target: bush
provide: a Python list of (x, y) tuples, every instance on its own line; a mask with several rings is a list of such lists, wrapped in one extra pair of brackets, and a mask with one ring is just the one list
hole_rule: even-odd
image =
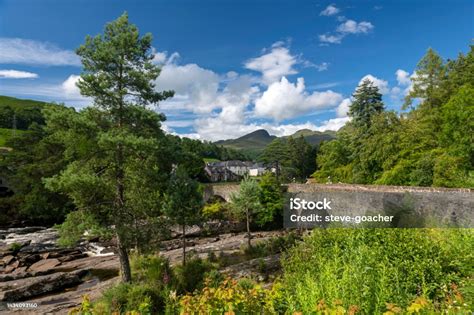
[(217, 200), (217, 201), (210, 203), (207, 204), (203, 207), (202, 212), (205, 219), (212, 220), (222, 220), (229, 216), (229, 211), (226, 206), (224, 202)]
[(132, 277), (134, 282), (130, 283), (121, 283), (105, 291), (101, 299), (94, 304), (93, 309), (93, 314), (100, 314), (123, 313), (135, 311), (142, 315), (162, 313), (165, 308), (175, 281), (167, 259), (160, 256), (152, 255), (141, 256), (135, 255), (131, 255), (131, 261)]
[(177, 282), (176, 286), (178, 293), (186, 293), (191, 292), (202, 287), (205, 277), (206, 273), (210, 271), (213, 267), (210, 263), (198, 257), (191, 257), (184, 266), (182, 265), (175, 267), (175, 273)]
[(299, 238), (295, 233), (289, 233), (288, 235), (280, 236), (263, 241), (255, 244), (251, 247), (246, 246), (243, 250), (245, 255), (249, 258), (255, 258), (264, 257), (286, 251), (290, 248), (296, 243)]
[(347, 309), (355, 305), (365, 313), (373, 314), (386, 312), (386, 303), (390, 302), (405, 308), (417, 297), (422, 297), (436, 305), (444, 304), (448, 292), (444, 289), (453, 284), (472, 276), (472, 270), (466, 266), (472, 266), (474, 240), (472, 230), (398, 229), (327, 229), (316, 230), (299, 245), (290, 250), (286, 259), (282, 261), (284, 272), (282, 283), (284, 288), (285, 304), (290, 312), (301, 311), (305, 313), (316, 312), (315, 307), (321, 301), (342, 301), (341, 307)]
[(131, 260), (132, 278), (137, 282), (144, 282), (149, 284), (157, 288), (161, 289), (172, 286), (174, 281), (172, 270), (167, 259), (157, 255), (131, 255)]
[(198, 292), (194, 295), (187, 295), (180, 299), (181, 314), (273, 314), (277, 314), (277, 308), (273, 302), (277, 300), (278, 292), (278, 287), (276, 286), (271, 290), (266, 290), (259, 286), (247, 281), (239, 283), (231, 279), (226, 279), (216, 288), (210, 287), (207, 280), (204, 287), (200, 292)]

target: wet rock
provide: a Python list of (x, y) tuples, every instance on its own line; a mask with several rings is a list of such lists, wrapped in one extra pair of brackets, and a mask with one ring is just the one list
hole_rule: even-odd
[(19, 259), (20, 262), (22, 266), (26, 265), (28, 266), (33, 264), (42, 259), (42, 257), (38, 254), (31, 254), (29, 255), (21, 256)]
[(51, 269), (61, 264), (61, 263), (58, 259), (54, 258), (49, 259), (41, 260), (35, 263), (28, 268), (29, 271), (43, 271)]
[(78, 252), (78, 253), (68, 255), (60, 257), (57, 259), (61, 262), (65, 262), (74, 260), (86, 257), (88, 257), (89, 256), (85, 253), (82, 253)]
[(24, 267), (19, 267), (14, 270), (13, 273), (14, 274), (20, 274), (25, 273), (28, 267), (26, 266), (22, 266)]
[(82, 282), (81, 278), (88, 272), (80, 269), (79, 271), (77, 271), (66, 273), (57, 273), (38, 277), (26, 278), (20, 280), (7, 282), (0, 284), (0, 301), (18, 301), (27, 300), (32, 297), (62, 289), (63, 288), (78, 284)]

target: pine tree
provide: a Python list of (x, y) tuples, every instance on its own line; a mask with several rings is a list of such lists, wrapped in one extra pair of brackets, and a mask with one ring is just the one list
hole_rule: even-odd
[(354, 126), (361, 126), (370, 127), (371, 119), (374, 114), (382, 112), (384, 109), (384, 105), (382, 101), (382, 96), (377, 86), (376, 87), (370, 79), (366, 78), (358, 87), (353, 95), (354, 99), (350, 107), (349, 114), (353, 119)]
[(89, 97), (93, 100), (93, 106), (78, 114), (70, 111), (58, 111), (50, 114), (50, 128), (57, 131), (67, 147), (65, 154), (71, 162), (63, 173), (46, 181), (49, 189), (67, 192), (79, 210), (98, 209), (105, 224), (114, 225), (123, 282), (131, 282), (131, 274), (128, 251), (133, 244), (133, 231), (143, 229), (137, 223), (154, 220), (147, 218), (149, 209), (154, 209), (157, 194), (154, 190), (166, 177), (166, 167), (162, 164), (169, 154), (165, 152), (164, 135), (160, 128), (165, 117), (146, 107), (174, 95), (171, 91), (157, 93), (153, 83), (160, 73), (160, 69), (152, 63), (153, 55), (151, 51), (152, 35), (148, 34), (141, 37), (136, 26), (129, 23), (127, 13), (105, 26), (104, 34), (93, 37), (87, 36), (84, 44), (76, 50), (83, 65), (83, 72), (77, 84), (82, 95)]
[(414, 99), (421, 99), (423, 104), (428, 108), (432, 108), (441, 106), (441, 100), (440, 98), (441, 94), (439, 88), (446, 75), (446, 68), (441, 57), (431, 48), (429, 48), (426, 54), (419, 62), (415, 71), (415, 75), (411, 77), (412, 82), (412, 86), (408, 95), (406, 96), (403, 108), (406, 108), (412, 105)]

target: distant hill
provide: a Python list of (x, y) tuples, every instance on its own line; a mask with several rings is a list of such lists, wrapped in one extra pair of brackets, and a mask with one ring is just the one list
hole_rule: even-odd
[[(270, 135), (265, 129), (260, 129), (236, 139), (222, 140), (215, 142), (215, 144), (238, 150), (242, 150), (255, 156), (262, 152), (267, 145), (278, 137)], [(307, 129), (302, 129), (290, 136), (281, 137), (286, 140), (290, 137), (296, 138), (302, 136), (312, 145), (319, 145), (323, 141), (331, 140), (335, 138), (336, 132), (334, 131), (326, 131), (322, 132), (318, 131), (314, 131)]]
[(33, 100), (27, 99), (21, 99), (13, 97), (7, 96), (1, 96), (0, 94), (0, 107), (8, 106), (12, 108), (12, 109), (21, 108), (36, 109), (34, 108), (42, 107), (48, 104), (48, 103), (40, 101)]
[(225, 147), (239, 150), (256, 151), (261, 151), (271, 142), (278, 137), (270, 135), (265, 129), (261, 129), (255, 131), (236, 139), (226, 140), (221, 140), (214, 143)]
[(0, 96), (0, 128), (10, 129), (15, 125), (17, 130), (27, 130), (32, 123), (37, 123), (42, 124), (45, 122), (41, 111), (48, 103), (40, 101), (25, 99), (20, 99), (8, 96)]

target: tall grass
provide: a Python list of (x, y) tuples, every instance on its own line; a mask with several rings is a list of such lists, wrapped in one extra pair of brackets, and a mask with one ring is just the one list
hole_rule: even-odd
[(315, 312), (317, 305), (323, 300), (327, 302), (341, 301), (346, 308), (356, 304), (364, 313), (371, 314), (382, 313), (388, 309), (386, 303), (393, 303), (405, 308), (417, 297), (422, 297), (432, 302), (435, 309), (444, 303), (453, 283), (465, 288), (465, 302), (472, 303), (472, 297), (467, 296), (472, 285), (465, 280), (473, 278), (474, 229), (328, 229), (315, 231), (300, 244), (288, 252), (288, 256), (283, 260), (284, 276), (282, 282), (284, 288), (286, 308), (290, 311), (299, 311), (305, 314)]

